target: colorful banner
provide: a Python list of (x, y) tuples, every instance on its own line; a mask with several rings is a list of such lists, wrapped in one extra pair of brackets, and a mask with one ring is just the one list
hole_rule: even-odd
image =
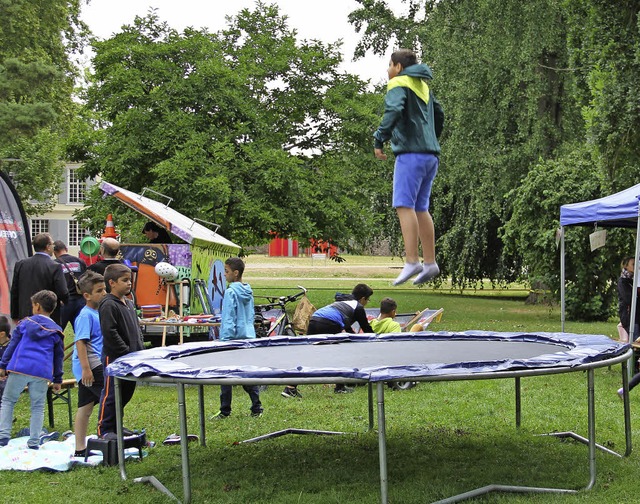
[(10, 179), (4, 172), (0, 171), (0, 199), (3, 203), (0, 207), (0, 314), (10, 316), (10, 290), (13, 277), (14, 266), (19, 261), (25, 259), (31, 255), (31, 245), (28, 222), (18, 195)]

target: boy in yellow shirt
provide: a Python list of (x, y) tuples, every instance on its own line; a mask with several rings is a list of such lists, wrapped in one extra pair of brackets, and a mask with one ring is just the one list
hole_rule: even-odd
[(371, 327), (376, 334), (391, 333), (401, 332), (401, 327), (399, 323), (394, 320), (397, 309), (397, 304), (393, 298), (383, 298), (380, 304), (380, 314), (377, 318), (370, 321)]

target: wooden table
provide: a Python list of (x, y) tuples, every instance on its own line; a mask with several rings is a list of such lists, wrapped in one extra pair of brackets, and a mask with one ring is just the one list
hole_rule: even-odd
[(180, 327), (180, 340), (179, 344), (183, 344), (183, 329), (185, 326), (196, 327), (215, 327), (220, 326), (220, 322), (199, 322), (177, 321), (159, 320), (147, 321), (143, 319), (139, 319), (139, 325), (144, 326), (157, 326), (164, 327), (165, 329), (162, 336), (162, 346), (166, 346), (166, 328), (169, 327)]

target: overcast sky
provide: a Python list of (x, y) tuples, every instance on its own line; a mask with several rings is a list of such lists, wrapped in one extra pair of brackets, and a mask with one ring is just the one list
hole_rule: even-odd
[[(235, 14), (243, 8), (251, 8), (256, 5), (253, 0), (91, 0), (89, 5), (82, 6), (82, 18), (97, 37), (106, 38), (119, 31), (122, 24), (131, 24), (136, 15), (144, 16), (151, 7), (157, 8), (160, 20), (167, 21), (171, 27), (180, 31), (189, 25), (195, 28), (207, 27), (212, 33), (226, 27), (225, 16)], [(348, 22), (347, 15), (360, 6), (355, 0), (265, 0), (266, 4), (277, 3), (281, 13), (288, 16), (289, 27), (297, 29), (299, 39), (318, 39), (324, 42), (335, 42), (339, 39), (343, 39), (344, 70), (360, 75), (363, 79), (371, 79), (374, 83), (387, 80), (386, 70), (389, 54), (379, 57), (370, 55), (356, 62), (352, 62), (353, 53), (359, 36)], [(399, 12), (403, 10), (402, 0), (392, 0), (388, 2)]]

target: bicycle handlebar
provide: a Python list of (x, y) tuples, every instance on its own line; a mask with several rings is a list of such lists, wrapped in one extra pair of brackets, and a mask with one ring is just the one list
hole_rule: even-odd
[(270, 302), (268, 303), (255, 305), (256, 308), (260, 308), (264, 309), (280, 307), (283, 308), (288, 303), (297, 301), (301, 297), (307, 294), (307, 289), (299, 285), (297, 287), (302, 290), (295, 294), (287, 296), (274, 297), (262, 296)]

